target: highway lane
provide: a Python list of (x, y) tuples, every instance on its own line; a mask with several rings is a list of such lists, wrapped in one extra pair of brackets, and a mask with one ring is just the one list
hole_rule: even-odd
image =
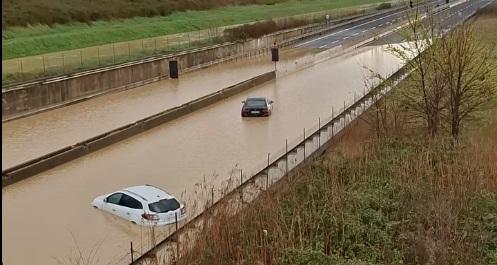
[[(327, 49), (339, 46), (346, 42), (350, 42), (351, 40), (363, 37), (365, 35), (377, 34), (387, 29), (394, 27), (407, 19), (408, 15), (412, 10), (406, 10), (387, 15), (379, 18), (375, 18), (347, 28), (332, 32), (323, 36), (296, 44), (295, 47), (300, 48), (314, 48)], [(424, 10), (428, 7), (433, 8), (438, 4), (442, 4), (445, 0), (442, 1), (439, 0), (433, 1), (428, 4), (418, 7), (422, 10)]]
[[(99, 241), (104, 242), (97, 253), (101, 261), (117, 261), (129, 247), (129, 240), (140, 246), (146, 239), (145, 230), (92, 208), (88, 205), (95, 196), (135, 184), (150, 183), (166, 188), (172, 193), (185, 199), (196, 196), (197, 184), (205, 181), (209, 185), (218, 185), (229, 177), (231, 170), (236, 167), (249, 171), (256, 170), (255, 166), (265, 162), (267, 152), (275, 153), (284, 146), (284, 139), (294, 139), (302, 136), (302, 128), (314, 126), (318, 117), (329, 116), (332, 107), (339, 109), (344, 101), (363, 91), (363, 81), (367, 74), (363, 65), (385, 75), (398, 68), (399, 61), (385, 51), (383, 47), (364, 47), (351, 54), (326, 61), (238, 95), (132, 138), (125, 141), (3, 189), (2, 198), (2, 250), (5, 264), (57, 264), (52, 257), (62, 257), (74, 250), (73, 235), (77, 242), (78, 246), (86, 252)], [(276, 101), (273, 117), (261, 119), (243, 119), (239, 117), (240, 101), (248, 95), (267, 95)], [(476, 6), (466, 9), (469, 13)], [(487, 1), (476, 1), (481, 5)]]

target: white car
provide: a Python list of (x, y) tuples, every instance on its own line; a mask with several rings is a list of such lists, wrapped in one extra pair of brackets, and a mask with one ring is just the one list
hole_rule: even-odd
[(165, 225), (175, 223), (176, 219), (179, 221), (187, 217), (185, 205), (181, 203), (174, 197), (165, 191), (154, 186), (148, 185), (135, 186), (131, 187), (105, 195), (99, 196), (90, 204), (94, 207), (108, 212), (130, 221), (133, 223), (146, 226)]

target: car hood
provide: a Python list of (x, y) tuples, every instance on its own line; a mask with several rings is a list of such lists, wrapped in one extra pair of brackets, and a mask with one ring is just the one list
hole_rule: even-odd
[(104, 202), (104, 200), (106, 196), (107, 195), (102, 195), (97, 197), (91, 202), (91, 206), (99, 208), (101, 208)]

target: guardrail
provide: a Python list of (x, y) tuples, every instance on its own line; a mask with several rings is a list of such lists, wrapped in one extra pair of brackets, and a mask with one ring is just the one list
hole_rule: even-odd
[(210, 105), (221, 100), (253, 87), (275, 79), (276, 75), (275, 71), (271, 71), (205, 96), (176, 107), (145, 118), (91, 138), (71, 146), (66, 147), (7, 169), (2, 171), (2, 187), (9, 185), (26, 178), (50, 169), (67, 162), (83, 156), (130, 137), (185, 115)]

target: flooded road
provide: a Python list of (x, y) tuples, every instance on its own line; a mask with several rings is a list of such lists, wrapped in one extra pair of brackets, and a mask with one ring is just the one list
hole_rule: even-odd
[[(364, 66), (387, 76), (399, 68), (399, 61), (385, 51), (383, 46), (361, 48), (350, 54), (320, 63), (292, 74), (281, 76), (275, 81), (240, 94), (116, 144), (28, 179), (3, 188), (2, 199), (2, 250), (5, 264), (57, 264), (56, 258), (62, 259), (75, 256), (77, 247), (88, 254), (94, 246), (98, 246), (97, 256), (100, 264), (125, 264), (129, 262), (129, 252), (130, 240), (140, 252), (140, 246), (147, 246), (147, 230), (90, 207), (90, 203), (96, 196), (114, 191), (125, 187), (147, 183), (161, 187), (184, 200), (197, 197), (198, 188), (196, 184), (204, 182), (209, 186), (218, 186), (229, 177), (233, 167), (241, 168), (246, 172), (256, 172), (265, 163), (268, 153), (276, 153), (285, 147), (285, 139), (292, 141), (302, 136), (302, 130), (316, 125), (319, 117), (329, 117), (333, 108), (337, 110), (354, 97), (354, 93), (362, 94), (368, 72)], [(241, 101), (248, 96), (267, 96), (275, 101), (273, 115), (268, 118), (241, 119), (240, 115)], [(129, 113), (149, 111), (146, 102), (130, 108)], [(139, 98), (140, 88), (128, 92)]]
[(223, 64), (184, 74), (178, 80), (168, 79), (141, 87), (99, 97), (76, 104), (20, 119), (2, 124), (2, 168), (10, 167), (108, 131), (167, 109), (174, 107), (250, 78), (254, 76), (272, 70), (270, 59), (260, 57), (255, 60)]

